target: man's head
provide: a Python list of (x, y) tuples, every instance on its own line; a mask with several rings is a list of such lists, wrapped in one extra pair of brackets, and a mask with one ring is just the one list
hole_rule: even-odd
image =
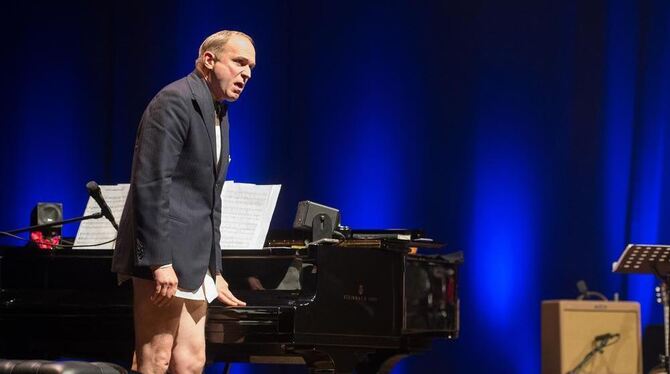
[(196, 61), (196, 67), (207, 82), (215, 100), (236, 101), (239, 97), (247, 82), (251, 77), (251, 73), (255, 65), (255, 49), (251, 37), (239, 31), (229, 31), (225, 30), (216, 33), (206, 38), (200, 47), (198, 57)]

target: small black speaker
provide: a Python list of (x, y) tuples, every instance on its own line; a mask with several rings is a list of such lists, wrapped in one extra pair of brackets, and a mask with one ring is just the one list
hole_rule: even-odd
[[(49, 203), (39, 202), (33, 209), (31, 213), (31, 225), (40, 225), (63, 220), (63, 207), (62, 203)], [(51, 229), (61, 228), (62, 224), (60, 225), (52, 226)]]

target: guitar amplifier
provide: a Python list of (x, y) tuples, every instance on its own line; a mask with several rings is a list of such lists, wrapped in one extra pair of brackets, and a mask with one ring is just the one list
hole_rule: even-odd
[(542, 374), (565, 374), (576, 368), (604, 337), (609, 336), (602, 349), (602, 353), (594, 353), (578, 372), (585, 374), (642, 374), (640, 304), (635, 302), (586, 301), (572, 300), (551, 300), (542, 302), (541, 340)]

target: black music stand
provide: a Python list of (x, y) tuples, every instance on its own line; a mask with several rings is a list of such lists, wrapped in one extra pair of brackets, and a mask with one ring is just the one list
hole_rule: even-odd
[(670, 295), (670, 245), (660, 245), (628, 244), (618, 260), (612, 264), (612, 269), (614, 273), (631, 274), (654, 274), (663, 282), (664, 286), (662, 298), (664, 307), (664, 313), (665, 347), (662, 362), (666, 372), (670, 374), (670, 309), (669, 305)]

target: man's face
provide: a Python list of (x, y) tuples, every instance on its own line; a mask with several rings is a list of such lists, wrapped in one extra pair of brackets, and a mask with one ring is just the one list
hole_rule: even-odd
[(224, 50), (216, 56), (209, 52), (205, 53), (205, 65), (212, 68), (212, 72), (210, 76), (211, 80), (210, 84), (215, 100), (219, 101), (224, 100), (233, 102), (239, 98), (247, 82), (251, 77), (252, 70), (255, 66), (255, 50), (252, 44), (246, 37), (234, 35), (229, 40), (224, 47)]

